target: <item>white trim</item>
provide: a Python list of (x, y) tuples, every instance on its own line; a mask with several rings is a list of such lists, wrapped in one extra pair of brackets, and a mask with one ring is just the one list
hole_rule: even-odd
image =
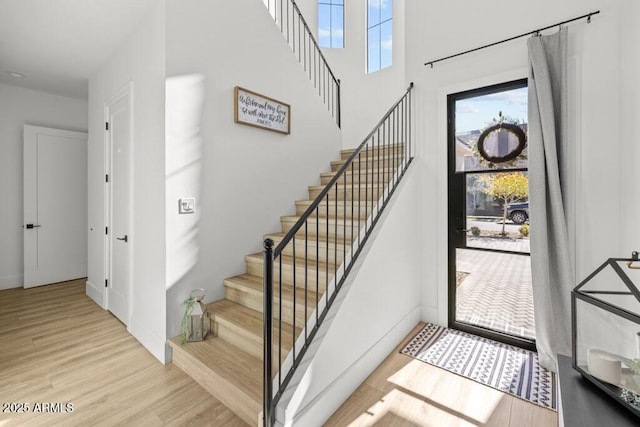
[(132, 316), (130, 316), (130, 323), (127, 329), (129, 333), (133, 336), (157, 359), (162, 363), (165, 364), (171, 359), (169, 357), (170, 353), (167, 349), (168, 346), (165, 339), (157, 335), (150, 330), (141, 322)]
[(0, 277), (0, 290), (3, 290), (17, 288), (22, 288), (24, 280), (23, 279), (24, 276), (22, 274), (18, 275)]
[[(104, 248), (104, 280), (111, 280), (111, 266), (112, 255), (111, 234), (113, 230), (112, 217), (112, 180), (111, 176), (112, 172), (112, 148), (110, 144), (108, 131), (103, 128), (104, 154), (104, 171), (103, 176), (109, 175), (109, 182), (103, 181), (104, 195), (104, 211), (105, 227), (108, 227), (109, 233), (103, 234)], [(132, 167), (133, 161), (133, 138), (134, 122), (133, 99), (134, 93), (133, 81), (129, 81), (103, 104), (103, 122), (108, 123), (109, 107), (128, 95), (129, 104), (130, 126), (130, 135), (131, 139), (129, 149), (129, 179), (130, 183), (129, 206), (133, 207), (132, 201), (133, 195), (133, 171)], [(129, 325), (131, 321), (133, 313), (132, 291), (130, 285), (129, 287), (127, 318), (126, 324)], [(129, 284), (133, 284), (132, 264), (133, 266), (133, 243), (129, 243)], [(105, 287), (102, 307), (107, 310), (109, 309), (109, 293)], [(129, 223), (132, 228), (133, 225), (133, 208), (129, 213)]]
[(528, 78), (528, 68), (521, 68), (501, 73), (438, 88), (437, 107), (437, 141), (436, 158), (437, 168), (436, 175), (438, 184), (436, 198), (436, 224), (439, 224), (436, 238), (437, 250), (437, 259), (436, 263), (437, 275), (437, 305), (438, 309), (437, 316), (428, 320), (441, 325), (448, 325), (448, 225), (449, 221), (448, 214), (448, 152), (448, 107), (447, 99), (448, 95), (525, 78)]
[(105, 294), (103, 291), (104, 287), (100, 287), (95, 285), (87, 280), (85, 284), (85, 289), (86, 295), (94, 301), (98, 305), (102, 308), (106, 310), (105, 299)]

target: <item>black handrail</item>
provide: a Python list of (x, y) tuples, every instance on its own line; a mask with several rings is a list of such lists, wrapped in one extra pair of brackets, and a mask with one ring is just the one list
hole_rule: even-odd
[[(336, 121), (337, 126), (341, 127), (340, 94), (341, 84), (330, 67), (311, 30), (300, 10), (295, 0), (263, 0), (269, 12), (279, 27), (281, 32), (292, 49), (297, 54), (299, 61), (317, 89), (319, 95)], [(282, 5), (286, 2), (286, 8)]]
[[(285, 236), (280, 243), (273, 251), (275, 257), (279, 256), (284, 248), (291, 240), (298, 230), (304, 225), (311, 214), (317, 207), (344, 173), (349, 167), (353, 161), (360, 153), (383, 124), (397, 107), (405, 98), (404, 96), (394, 104), (383, 117), (356, 150), (352, 154), (325, 187), (292, 228)], [(406, 91), (407, 95), (414, 86), (412, 81)]]
[[(411, 142), (412, 114), (411, 83), (401, 98), (393, 105), (367, 137), (354, 151), (286, 234), (275, 248), (273, 239), (265, 239), (264, 280), (264, 377), (263, 426), (268, 427), (274, 424), (276, 406), (324, 319), (358, 256), (412, 160)], [(287, 274), (291, 276), (293, 303), (291, 327), (292, 343), (291, 367), (283, 374), (283, 350), (282, 341), (284, 326), (282, 305), (283, 283)], [(302, 283), (304, 292), (304, 336), (301, 348), (297, 349), (296, 324), (296, 286)], [(296, 240), (303, 241), (304, 271), (304, 281), (297, 281)], [(283, 254), (289, 245), (292, 252), (290, 272), (283, 270)], [(309, 244), (315, 245), (315, 260), (309, 260)], [(274, 325), (274, 303), (278, 304), (277, 325)], [(320, 305), (321, 295), (320, 285), (324, 287), (324, 307)], [(310, 309), (315, 311), (315, 323), (310, 325)], [(340, 204), (342, 208), (342, 225), (338, 226), (339, 219), (338, 210)], [(273, 343), (274, 327), (278, 330), (278, 343)], [(321, 233), (325, 233), (324, 248), (320, 251)], [(278, 377), (274, 379), (274, 365), (277, 366)], [(315, 268), (315, 274), (309, 274), (309, 268)], [(315, 240), (309, 237), (315, 230)], [(321, 218), (326, 222), (321, 228)], [(274, 384), (278, 390), (273, 395)], [(331, 260), (330, 247), (334, 250)], [(339, 257), (339, 245), (343, 251)], [(329, 209), (333, 198), (334, 207)], [(276, 294), (279, 301), (273, 301)], [(327, 206), (321, 208), (323, 201)], [(279, 286), (276, 293), (275, 284)]]

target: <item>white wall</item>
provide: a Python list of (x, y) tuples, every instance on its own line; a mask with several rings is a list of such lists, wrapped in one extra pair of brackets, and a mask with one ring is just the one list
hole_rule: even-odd
[(166, 333), (165, 326), (165, 256), (164, 133), (165, 53), (164, 22), (164, 2), (160, 2), (130, 36), (112, 55), (89, 81), (89, 273), (87, 292), (97, 303), (104, 306), (104, 229), (105, 225), (104, 182), (104, 103), (128, 83), (133, 81), (133, 91), (132, 206), (133, 228), (129, 234), (132, 247), (132, 258), (130, 264), (132, 269), (131, 314), (128, 329), (155, 357), (164, 362)]
[(0, 273), (0, 290), (23, 286), (23, 128), (25, 124), (69, 130), (87, 132), (87, 101), (71, 98), (0, 84), (0, 157), (0, 193), (2, 197), (0, 204)]
[[(320, 172), (329, 170), (329, 162), (340, 157), (341, 133), (262, 3), (254, 0), (238, 0), (230, 2), (212, 2), (207, 0), (179, 1), (167, 1), (167, 74), (172, 79), (187, 75), (203, 78), (189, 97), (194, 109), (203, 109), (187, 119), (193, 126), (193, 136), (202, 142), (183, 145), (192, 170), (167, 176), (166, 202), (167, 234), (181, 249), (168, 248), (167, 318), (168, 336), (178, 335), (182, 309), (181, 304), (193, 289), (202, 288), (207, 291), (206, 302), (224, 298), (223, 278), (245, 272), (244, 255), (262, 251), (263, 234), (281, 231), (279, 217), (294, 213), (294, 200), (308, 198), (307, 186), (318, 184)], [(233, 88), (237, 85), (291, 105), (291, 135), (285, 135), (233, 123)], [(178, 198), (198, 195), (196, 215), (177, 215)], [(179, 153), (179, 144), (166, 148)]]
[(619, 208), (623, 215), (623, 225), (621, 240), (622, 244), (618, 256), (628, 256), (632, 250), (640, 251), (640, 169), (638, 165), (640, 161), (640, 136), (638, 130), (638, 117), (640, 117), (640, 86), (638, 82), (640, 74), (640, 56), (637, 52), (640, 44), (640, 2), (632, 0), (621, 1), (619, 8), (621, 26), (619, 34), (620, 46), (620, 69), (619, 90), (621, 95), (620, 116), (620, 131), (623, 154), (620, 170), (621, 188), (621, 195), (619, 203)]
[(292, 382), (296, 390), (292, 396), (288, 390), (278, 411), (278, 420), (287, 425), (320, 425), (330, 417), (366, 378), (389, 354), (420, 320), (420, 269), (422, 216), (418, 201), (421, 196), (420, 174), (411, 166), (387, 207), (330, 312), (320, 329)]
[[(418, 166), (423, 175), (424, 232), (422, 314), (423, 320), (447, 324), (447, 245), (446, 94), (526, 75), (527, 61), (526, 37), (521, 39), (437, 64), (431, 69), (424, 66), (425, 62), (516, 35), (596, 10), (602, 10), (588, 25), (584, 21), (569, 26), (570, 104), (573, 108), (570, 135), (574, 164), (569, 174), (573, 179), (570, 232), (575, 250), (577, 280), (582, 278), (608, 257), (624, 255), (625, 249), (620, 241), (623, 225), (620, 209), (621, 200), (626, 197), (621, 190), (621, 160), (631, 148), (631, 142), (626, 142), (620, 126), (638, 108), (631, 96), (620, 97), (626, 91), (637, 93), (638, 83), (632, 71), (621, 71), (621, 64), (637, 70), (637, 59), (624, 59), (621, 40), (631, 36), (637, 37), (637, 30), (624, 28), (623, 23), (638, 22), (637, 7), (628, 2), (601, 0), (555, 2), (547, 0), (529, 4), (524, 15), (522, 9), (505, 0), (479, 3), (471, 0), (464, 0), (453, 3), (428, 4), (423, 2), (406, 3), (407, 59), (407, 80), (416, 82), (416, 95), (419, 100), (416, 110)], [(628, 124), (626, 135), (636, 135)], [(622, 172), (624, 178), (634, 172)], [(632, 50), (635, 43), (627, 42)]]
[[(373, 73), (366, 73), (367, 34), (366, 29), (367, 1), (345, 1), (345, 26), (344, 33), (345, 47), (341, 49), (323, 48), (323, 53), (337, 78), (341, 80), (342, 122), (343, 139), (345, 148), (355, 147), (359, 145), (388, 110), (403, 95), (409, 81), (405, 81), (405, 51), (404, 47), (405, 9), (405, 2), (396, 0), (393, 4), (393, 51), (392, 66)], [(303, 0), (298, 2), (304, 16), (315, 35), (317, 35), (317, 0)]]

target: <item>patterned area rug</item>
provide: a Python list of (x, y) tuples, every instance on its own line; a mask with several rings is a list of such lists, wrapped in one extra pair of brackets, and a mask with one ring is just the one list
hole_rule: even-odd
[(555, 374), (538, 365), (537, 353), (462, 332), (431, 324), (427, 324), (409, 343), (401, 352), (417, 359), (460, 375), (547, 408), (556, 410), (556, 381)]

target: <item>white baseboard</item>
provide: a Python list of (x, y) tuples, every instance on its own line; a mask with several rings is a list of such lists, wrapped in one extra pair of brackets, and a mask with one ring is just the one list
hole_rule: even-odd
[(102, 308), (106, 309), (104, 302), (104, 288), (99, 287), (95, 285), (89, 281), (86, 281), (86, 285), (85, 287), (86, 291), (86, 295)]
[(158, 336), (141, 323), (134, 318), (131, 318), (128, 330), (148, 351), (162, 363), (164, 364), (168, 363), (168, 354), (166, 347), (168, 346), (165, 339)]
[(24, 280), (22, 275), (16, 275), (10, 276), (0, 277), (0, 290), (3, 290), (15, 288), (19, 288), (23, 287)]

